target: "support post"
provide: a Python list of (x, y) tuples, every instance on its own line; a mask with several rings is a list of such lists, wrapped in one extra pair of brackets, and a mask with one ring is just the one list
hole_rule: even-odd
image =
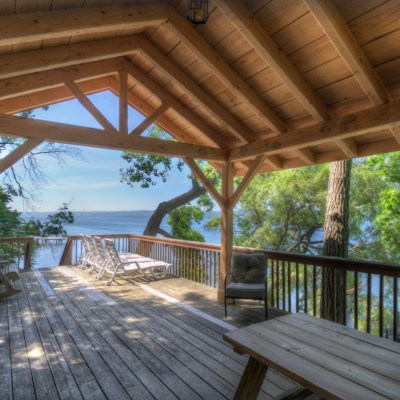
[(218, 295), (218, 301), (223, 302), (224, 300), (224, 280), (225, 276), (230, 270), (230, 264), (232, 256), (233, 238), (233, 207), (229, 202), (234, 190), (234, 163), (228, 162), (224, 164), (222, 171), (222, 191), (221, 195), (224, 200), (225, 207), (221, 208), (221, 252), (219, 276)]

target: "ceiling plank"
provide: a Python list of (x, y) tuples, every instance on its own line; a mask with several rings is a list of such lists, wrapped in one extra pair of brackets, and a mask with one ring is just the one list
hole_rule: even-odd
[(272, 166), (275, 169), (282, 169), (282, 161), (278, 156), (274, 155), (270, 155), (265, 158), (265, 162)]
[(27, 140), (21, 145), (13, 151), (1, 159), (0, 160), (0, 174), (2, 173), (34, 149), (44, 142), (42, 139), (31, 138)]
[(168, 19), (169, 11), (168, 5), (164, 2), (148, 4), (145, 3), (139, 4), (105, 7), (89, 7), (30, 13), (0, 16), (0, 46), (24, 43), (31, 41), (61, 38), (76, 35), (97, 34), (95, 33), (137, 28), (144, 28), (150, 25), (158, 25)]
[(262, 140), (255, 142), (230, 150), (229, 161), (237, 161), (251, 158), (260, 154), (268, 154), (266, 155), (278, 154), (284, 151), (292, 150), (296, 150), (337, 140), (341, 140), (365, 134), (371, 132), (385, 129), (389, 129), (400, 125), (400, 101), (380, 105), (338, 118), (334, 119), (301, 129), (270, 139)]
[(168, 105), (164, 103), (158, 108), (141, 123), (134, 129), (130, 132), (130, 135), (137, 136), (141, 135), (143, 132), (145, 130), (160, 117), (169, 109), (169, 105)]
[(60, 68), (44, 72), (38, 72), (13, 78), (0, 80), (0, 100), (4, 100), (16, 96), (44, 90), (50, 88), (63, 85), (67, 81), (72, 81), (77, 82), (88, 79), (93, 79), (114, 73), (122, 69), (121, 58), (114, 58), (112, 59), (77, 65)]
[(140, 38), (136, 35), (78, 43), (62, 46), (58, 46), (3, 55), (0, 56), (0, 79), (10, 78), (22, 75), (51, 70), (55, 68), (59, 68), (117, 57), (128, 54), (132, 54), (138, 51), (138, 44)]
[[(124, 68), (133, 80), (142, 85), (155, 94), (162, 102), (167, 103), (176, 112), (191, 124), (193, 125), (217, 146), (224, 148), (227, 144), (210, 126), (173, 96), (160, 86), (153, 80), (137, 67), (128, 61), (126, 59), (123, 64)], [(170, 128), (165, 130), (170, 131)]]
[(279, 48), (272, 38), (268, 34), (258, 21), (240, 0), (215, 0), (216, 5), (226, 16), (265, 61), (270, 65), (273, 70), (286, 85), (310, 114), (318, 121), (322, 121), (330, 119), (329, 110), (318, 96), (300, 74), (286, 56)]
[(248, 143), (255, 140), (255, 136), (250, 133), (248, 128), (243, 125), (219, 103), (215, 100), (184, 72), (170, 60), (159, 50), (146, 39), (142, 37), (140, 47), (144, 53), (154, 64), (158, 68), (168, 75), (171, 80), (193, 97), (216, 118), (228, 126), (234, 135), (244, 143)]
[[(305, 3), (329, 39), (333, 44), (368, 97), (374, 105), (382, 104), (392, 100), (390, 95), (374, 68), (344, 19), (331, 0), (305, 0)], [(400, 131), (397, 129), (391, 131), (396, 140), (400, 143)], [(340, 145), (338, 142), (339, 147), (344, 151), (346, 144)]]
[(181, 16), (174, 10), (171, 10), (171, 14), (167, 26), (178, 36), (181, 41), (195, 53), (197, 57), (203, 61), (229, 89), (250, 106), (253, 110), (275, 133), (281, 133), (288, 130), (287, 126), (278, 116), (251, 88), (240, 76), (237, 72), (232, 69), (222, 58), (218, 52), (213, 49), (202, 36), (198, 34), (191, 24)]
[(10, 115), (0, 114), (0, 133), (4, 136), (9, 136), (31, 138), (76, 145), (105, 148), (123, 151), (131, 151), (149, 154), (157, 154), (180, 157), (190, 157), (196, 159), (216, 161), (226, 161), (227, 157), (227, 151), (225, 150), (203, 146), (186, 144), (174, 141), (140, 137), (132, 137), (128, 135), (118, 135), (113, 132), (97, 129), (64, 124), (14, 116)]
[(304, 0), (305, 3), (341, 56), (372, 102), (377, 105), (384, 103), (390, 100), (387, 92), (380, 80), (376, 72), (341, 15), (333, 3), (329, 0)]
[(222, 209), (226, 207), (225, 201), (222, 197), (220, 193), (218, 193), (218, 192), (212, 183), (204, 174), (193, 159), (185, 156), (184, 160), (191, 170), (194, 175), (202, 182), (202, 184), (218, 204)]
[(65, 82), (65, 85), (68, 89), (73, 95), (81, 104), (97, 121), (105, 130), (116, 131), (115, 127), (113, 126), (101, 112), (83, 92), (79, 88), (76, 83), (71, 81), (69, 82)]

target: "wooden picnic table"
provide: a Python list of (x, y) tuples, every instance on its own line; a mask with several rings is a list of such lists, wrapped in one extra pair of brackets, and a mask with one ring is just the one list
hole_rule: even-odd
[(352, 329), (345, 326), (301, 313), (285, 316), (249, 326), (224, 334), (224, 340), (232, 344), (236, 352), (250, 356), (236, 393), (234, 399), (256, 399), (268, 368), (271, 368), (326, 399), (371, 400), (387, 399), (400, 400), (400, 344), (392, 341)]

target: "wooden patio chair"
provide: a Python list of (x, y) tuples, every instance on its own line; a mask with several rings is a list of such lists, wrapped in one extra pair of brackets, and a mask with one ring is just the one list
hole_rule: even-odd
[(104, 239), (105, 247), (110, 261), (103, 269), (99, 277), (101, 277), (105, 275), (111, 278), (107, 281), (107, 285), (111, 285), (111, 284), (116, 275), (124, 275), (143, 276), (147, 275), (160, 276), (160, 275), (165, 276), (171, 264), (161, 261), (146, 258), (142, 259), (140, 257), (126, 260), (122, 260), (118, 252), (115, 247), (114, 242), (110, 239)]
[(11, 296), (20, 292), (22, 290), (15, 288), (12, 282), (16, 280), (20, 279), (18, 266), (15, 264), (10, 264), (5, 260), (0, 258), (0, 298), (3, 298)]
[(264, 300), (265, 314), (265, 320), (268, 316), (267, 303), (267, 285), (266, 287), (267, 279), (266, 262), (265, 255), (261, 253), (252, 253), (248, 254), (242, 253), (235, 253), (232, 258), (231, 272), (226, 275), (224, 283), (225, 289), (225, 319), (227, 316), (227, 299), (233, 299), (233, 305), (236, 298), (247, 299)]

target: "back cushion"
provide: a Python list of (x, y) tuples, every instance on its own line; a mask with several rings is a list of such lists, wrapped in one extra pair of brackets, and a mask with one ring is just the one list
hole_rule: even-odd
[(233, 255), (232, 260), (232, 265), (231, 270), (233, 278), (235, 282), (250, 283), (262, 283), (266, 272), (266, 264), (265, 255), (261, 253), (248, 254), (242, 253), (238, 253)]

